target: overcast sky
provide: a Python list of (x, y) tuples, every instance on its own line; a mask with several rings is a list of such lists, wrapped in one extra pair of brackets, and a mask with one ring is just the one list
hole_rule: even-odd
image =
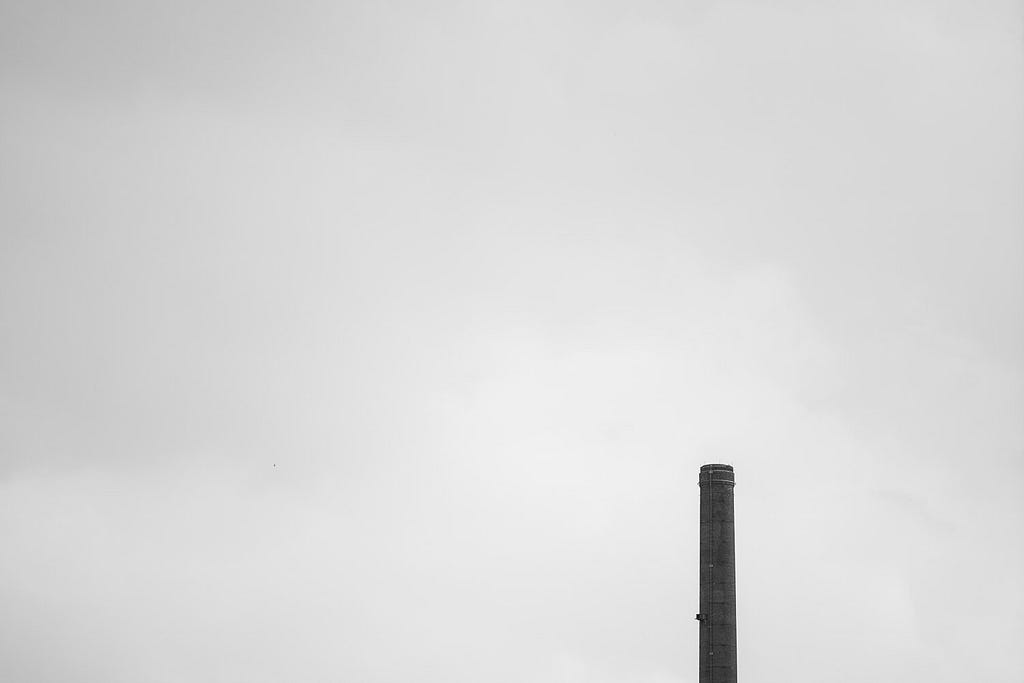
[(13, 682), (696, 683), (698, 467), (709, 461), (736, 466), (739, 676), (758, 683), (1022, 681), (1024, 676), (1024, 18), (1020, 2), (966, 0), (717, 2), (711, 0), (322, 2), (0, 0), (0, 679)]

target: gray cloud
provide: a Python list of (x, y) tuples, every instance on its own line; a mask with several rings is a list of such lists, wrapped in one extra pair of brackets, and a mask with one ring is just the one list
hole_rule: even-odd
[(188, 5), (5, 3), (0, 14), (0, 500), (0, 671), (6, 680), (369, 680), (676, 683), (696, 680), (696, 467), (711, 460), (737, 465), (741, 674), (765, 681), (819, 680), (821, 669), (853, 680), (1019, 681), (1024, 668), (1015, 646), (1022, 636), (1022, 320), (1020, 11), (1016, 3), (661, 3), (241, 5), (219, 2)]

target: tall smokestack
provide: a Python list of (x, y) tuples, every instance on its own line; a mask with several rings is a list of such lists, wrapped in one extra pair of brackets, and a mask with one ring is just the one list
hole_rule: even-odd
[(699, 683), (737, 683), (735, 559), (734, 512), (734, 493), (735, 479), (732, 465), (708, 464), (701, 467), (699, 475), (700, 499), (700, 612), (697, 616), (699, 623)]

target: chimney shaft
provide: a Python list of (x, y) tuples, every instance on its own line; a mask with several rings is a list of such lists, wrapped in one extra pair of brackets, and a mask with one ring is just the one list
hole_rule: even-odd
[(734, 511), (734, 493), (735, 479), (732, 465), (708, 464), (701, 467), (699, 475), (700, 497), (700, 552), (699, 683), (737, 683), (735, 560)]

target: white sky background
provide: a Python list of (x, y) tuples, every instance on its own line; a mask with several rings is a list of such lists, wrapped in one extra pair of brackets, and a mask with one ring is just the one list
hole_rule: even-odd
[(0, 679), (25, 682), (332, 681), (444, 683), (683, 683), (697, 680), (697, 467), (727, 461), (737, 468), (740, 677), (754, 682), (897, 681), (1018, 683), (1024, 676), (1024, 73), (1019, 2), (536, 2), (470, 3), (16, 2), (1, 1), (0, 20)]

